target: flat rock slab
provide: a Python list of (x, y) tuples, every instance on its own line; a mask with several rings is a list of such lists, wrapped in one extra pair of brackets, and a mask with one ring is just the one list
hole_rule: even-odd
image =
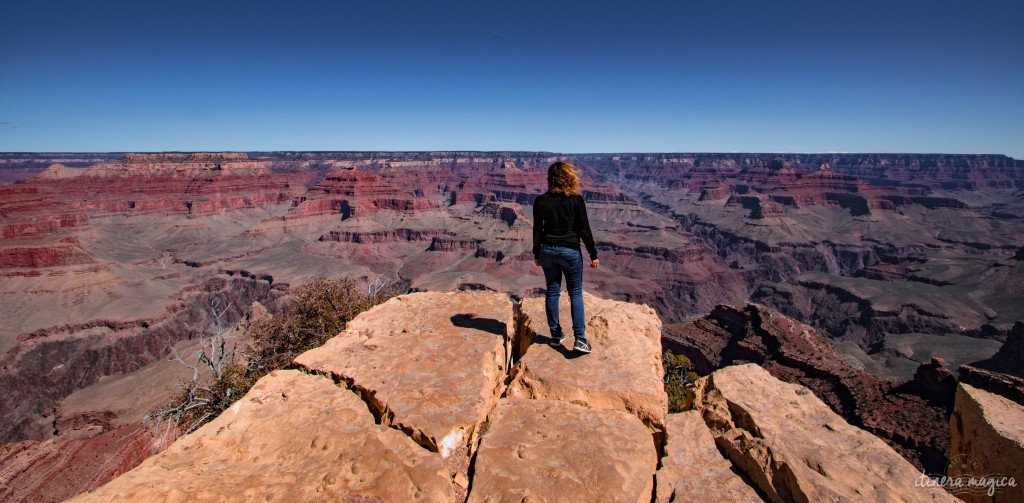
[(617, 411), (592, 409), (558, 401), (511, 399), (501, 401), (490, 416), (490, 427), (483, 436), (474, 467), (475, 473), (468, 502), (492, 503), (549, 502), (563, 501), (584, 502), (650, 502), (653, 489), (653, 476), (657, 463), (657, 456), (649, 430), (633, 415)]
[(391, 424), (406, 432), (419, 443), (448, 457), (461, 448), (475, 445), (477, 430), (501, 395), (514, 331), (514, 309), (511, 299), (505, 294), (489, 292), (421, 292), (397, 297), (357, 316), (343, 332), (320, 347), (300, 355), (294, 362), (311, 371), (325, 374), (345, 382), (360, 393), (384, 424)]
[(179, 440), (162, 453), (148, 459), (138, 467), (93, 492), (79, 496), (74, 501), (375, 501), (452, 501), (455, 493), (442, 457), (423, 448), (398, 431), (377, 424), (361, 399), (352, 391), (339, 387), (328, 379), (290, 370), (276, 371), (260, 380), (242, 400), (215, 420)]
[(821, 501), (884, 501), (889, 502), (958, 501), (942, 488), (918, 487), (919, 471), (879, 438), (846, 422), (805, 387), (780, 381), (755, 363), (722, 368), (697, 383), (695, 408), (701, 411), (705, 422), (716, 430), (716, 442), (729, 458), (772, 501), (816, 502)]
[[(950, 418), (951, 438), (950, 462), (947, 475), (963, 480), (965, 484), (972, 477), (980, 481), (984, 478), (1003, 485), (992, 485), (992, 496), (987, 495), (989, 487), (963, 487), (950, 490), (965, 502), (1014, 501), (1024, 501), (1024, 408), (1011, 400), (964, 383), (960, 383), (956, 393), (954, 411)], [(1011, 477), (1015, 483), (1015, 488), (1005, 485)]]
[(717, 447), (711, 432), (697, 411), (689, 411), (681, 413), (668, 415), (666, 419), (666, 434), (667, 438), (666, 455), (662, 460), (662, 466), (657, 473), (657, 502), (688, 501), (699, 497), (719, 502), (758, 503), (765, 501), (742, 478), (733, 468), (733, 464), (723, 456)]
[(662, 324), (655, 311), (648, 306), (603, 299), (584, 293), (586, 335), (593, 348), (593, 353), (580, 356), (570, 351), (573, 343), (571, 318), (568, 295), (563, 292), (560, 305), (561, 326), (566, 335), (563, 346), (556, 348), (548, 346), (549, 337), (543, 296), (522, 300), (521, 309), (526, 332), (524, 340), (534, 340), (512, 370), (513, 379), (507, 391), (508, 397), (519, 398), (552, 399), (584, 405), (592, 408), (624, 411), (634, 414), (653, 430), (662, 430), (667, 409), (667, 397), (664, 391), (661, 357), (661, 334)]

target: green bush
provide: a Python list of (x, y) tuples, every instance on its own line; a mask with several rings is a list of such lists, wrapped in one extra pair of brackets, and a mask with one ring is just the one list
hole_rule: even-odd
[(669, 408), (670, 413), (682, 412), (689, 409), (691, 405), (686, 395), (686, 388), (696, 382), (700, 377), (694, 370), (691, 360), (683, 355), (676, 355), (667, 350), (663, 355), (664, 381), (665, 390), (668, 396)]
[[(182, 360), (182, 364), (194, 369), (199, 366), (216, 367), (212, 379), (200, 380), (198, 370), (192, 381), (184, 384), (182, 392), (165, 408), (150, 413), (146, 419), (152, 422), (163, 423), (168, 432), (188, 433), (216, 417), (246, 393), (257, 380), (273, 371), (288, 366), (299, 354), (322, 345), (345, 328), (346, 324), (360, 313), (401, 293), (405, 289), (398, 285), (375, 281), (365, 291), (355, 282), (347, 278), (331, 280), (319, 276), (289, 292), (291, 302), (281, 315), (272, 318), (254, 321), (248, 329), (253, 341), (240, 355), (224, 354), (223, 334), (227, 331), (219, 326), (209, 338), (211, 348), (221, 347), (219, 354), (216, 350), (201, 353), (195, 366)], [(219, 361), (206, 365), (211, 359), (207, 354), (219, 355)]]

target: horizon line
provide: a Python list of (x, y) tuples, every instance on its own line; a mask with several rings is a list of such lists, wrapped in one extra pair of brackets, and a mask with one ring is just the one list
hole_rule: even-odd
[(451, 149), (429, 150), (280, 150), (276, 149), (264, 150), (229, 150), (97, 150), (93, 151), (83, 150), (53, 151), (0, 151), (0, 155), (16, 154), (20, 155), (35, 154), (188, 154), (211, 153), (316, 153), (361, 154), (414, 154), (437, 153), (511, 154), (540, 154), (574, 156), (597, 155), (678, 155), (691, 154), (714, 155), (775, 155), (779, 156), (794, 155), (927, 155), (950, 156), (1001, 156), (1016, 160), (1023, 160), (1008, 154), (979, 152), (971, 153), (896, 151), (738, 151), (618, 151), (592, 152), (563, 152), (543, 150), (465, 150)]

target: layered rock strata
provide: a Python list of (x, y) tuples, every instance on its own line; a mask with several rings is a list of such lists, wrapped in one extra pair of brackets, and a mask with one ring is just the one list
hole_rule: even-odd
[(18, 183), (59, 193), (69, 208), (101, 214), (116, 213), (140, 214), (147, 213), (181, 213), (192, 215), (210, 214), (227, 209), (238, 209), (287, 202), (305, 188), (291, 184), (288, 174), (276, 174), (260, 163), (251, 161), (245, 153), (197, 153), (193, 154), (129, 154), (118, 160), (101, 162), (86, 169), (76, 169), (54, 164), (35, 177)]
[(1014, 401), (1019, 404), (1024, 405), (1024, 322), (1018, 322), (1006, 333), (1006, 340), (996, 353), (987, 359), (960, 366), (959, 371), (960, 382), (968, 384), (1002, 396)]

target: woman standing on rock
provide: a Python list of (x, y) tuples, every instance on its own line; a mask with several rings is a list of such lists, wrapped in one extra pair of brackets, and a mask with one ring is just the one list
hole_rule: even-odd
[(579, 181), (572, 164), (560, 161), (551, 165), (548, 170), (548, 191), (535, 200), (533, 208), (533, 251), (536, 264), (543, 268), (546, 284), (546, 315), (551, 337), (549, 345), (560, 346), (564, 337), (559, 318), (559, 306), (560, 290), (563, 274), (569, 295), (575, 340), (573, 348), (576, 352), (591, 353), (591, 347), (586, 338), (582, 289), (583, 259), (580, 247), (581, 239), (590, 255), (592, 268), (598, 268), (599, 262), (584, 200), (580, 193)]

